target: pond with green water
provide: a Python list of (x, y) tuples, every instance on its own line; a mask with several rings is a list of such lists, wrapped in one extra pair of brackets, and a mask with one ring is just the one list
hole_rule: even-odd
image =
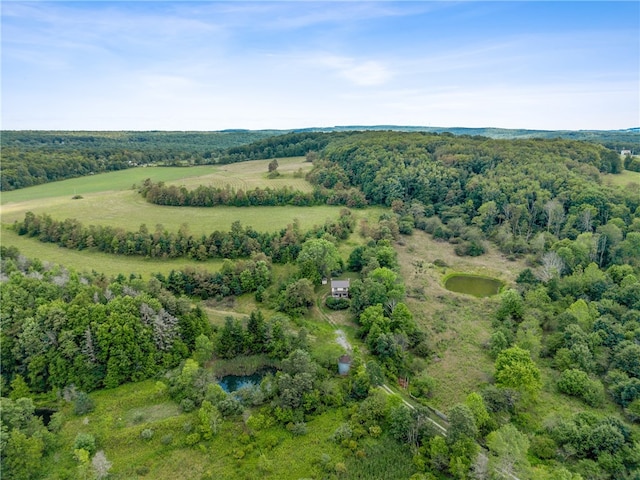
[(259, 384), (267, 374), (275, 373), (276, 369), (268, 367), (259, 370), (249, 375), (227, 375), (221, 378), (218, 383), (226, 393), (234, 392), (244, 387), (261, 385)]
[(486, 277), (477, 275), (463, 274), (453, 274), (446, 278), (444, 285), (446, 289), (455, 292), (469, 294), (478, 297), (485, 297), (494, 295), (498, 293), (503, 285), (501, 281), (494, 278)]

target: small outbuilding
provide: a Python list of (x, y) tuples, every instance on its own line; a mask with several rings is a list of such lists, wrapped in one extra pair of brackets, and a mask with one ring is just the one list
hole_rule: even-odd
[(350, 278), (345, 280), (331, 280), (331, 293), (332, 297), (337, 298), (348, 298), (349, 296)]
[(338, 364), (339, 374), (343, 376), (348, 374), (350, 370), (352, 361), (350, 357), (351, 356), (349, 356), (345, 354), (338, 358)]

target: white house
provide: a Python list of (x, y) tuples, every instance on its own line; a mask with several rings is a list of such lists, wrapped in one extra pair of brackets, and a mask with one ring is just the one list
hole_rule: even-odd
[(331, 280), (331, 291), (332, 297), (337, 298), (348, 298), (349, 295), (350, 279), (344, 280)]

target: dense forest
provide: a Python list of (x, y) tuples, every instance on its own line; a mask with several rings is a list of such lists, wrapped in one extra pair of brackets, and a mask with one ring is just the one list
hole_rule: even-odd
[[(2, 131), (0, 138), (2, 157), (0, 190), (7, 191), (59, 180), (149, 164), (184, 166), (188, 165), (226, 163), (249, 160), (306, 155), (310, 151), (320, 151), (330, 143), (353, 134), (355, 130), (370, 130), (375, 134), (383, 130), (439, 134), (469, 136), (510, 139), (519, 138), (572, 139), (601, 144), (617, 152), (626, 149), (638, 152), (638, 131), (543, 131), (484, 129), (452, 129), (417, 127), (364, 127), (347, 129), (337, 128), (302, 130), (290, 133), (272, 130), (253, 131), (245, 130), (232, 130), (216, 132), (71, 132), (49, 131)], [(630, 157), (627, 169), (638, 171), (637, 163)]]
[[(229, 230), (194, 236), (185, 225), (174, 233), (159, 225), (133, 231), (30, 213), (12, 226), (16, 233), (69, 249), (156, 258), (224, 259), (219, 269), (187, 268), (143, 280), (137, 276), (110, 278), (95, 272), (80, 273), (25, 258), (16, 249), (2, 247), (2, 384), (8, 386), (2, 414), (2, 474), (8, 478), (37, 478), (39, 462), (53, 457), (64, 420), (61, 414), (48, 428), (35, 416), (33, 398), (56, 396), (72, 404), (77, 418), (93, 409), (90, 393), (154, 377), (156, 396), (172, 402), (192, 423), (166, 428), (163, 443), (202, 452), (218, 452), (216, 441), (235, 427), (232, 458), (243, 479), (270, 475), (269, 455), (277, 445), (276, 431), (298, 439), (316, 435), (311, 424), (330, 413), (340, 416), (339, 425), (314, 441), (330, 443), (338, 460), (317, 451), (309, 471), (313, 478), (436, 478), (637, 479), (640, 459), (640, 192), (635, 186), (619, 187), (602, 182), (602, 176), (622, 173), (630, 161), (604, 145), (568, 139), (503, 139), (429, 132), (293, 132), (217, 150), (214, 162), (306, 155), (313, 165), (306, 178), (316, 189), (310, 193), (265, 188), (248, 191), (202, 186), (191, 188), (147, 181), (136, 188), (148, 201), (159, 205), (211, 207), (333, 203), (386, 206), (378, 219), (355, 221), (353, 212), (343, 207), (338, 218), (303, 232), (296, 221), (280, 231), (259, 232), (236, 221)], [(481, 353), (494, 370), (442, 414), (429, 405), (437, 383), (427, 372), (438, 348), (430, 339), (432, 312), (416, 315), (403, 277), (397, 246), (418, 235), (418, 229), (461, 258), (480, 257), (491, 250), (523, 266), (497, 297), (483, 304), (489, 332)], [(259, 384), (230, 394), (218, 387), (212, 365), (248, 358), (273, 369)], [(327, 346), (316, 318), (326, 327), (325, 305), (353, 335), (351, 371), (344, 377), (337, 376), (335, 350)], [(238, 298), (257, 309), (211, 326), (201, 301), (223, 302)], [(98, 444), (109, 444), (106, 438), (75, 437), (73, 459), (80, 467), (98, 459), (92, 470), (99, 477)], [(345, 274), (351, 278), (349, 299), (319, 298), (324, 278)], [(386, 389), (403, 381), (410, 404)], [(148, 426), (137, 433), (139, 441), (151, 442), (155, 432)], [(9, 147), (36, 157), (39, 150), (19, 147), (14, 139)], [(444, 299), (453, 312), (465, 299)], [(563, 398), (563, 409), (544, 403), (551, 398)], [(441, 432), (434, 418), (446, 419), (446, 437)], [(79, 471), (70, 459), (65, 475)], [(420, 297), (425, 304), (443, 299)]]

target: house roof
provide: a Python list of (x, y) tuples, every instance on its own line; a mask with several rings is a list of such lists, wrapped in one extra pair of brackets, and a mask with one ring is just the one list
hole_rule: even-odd
[(331, 288), (349, 288), (350, 284), (350, 280), (348, 279), (346, 280), (331, 280)]

